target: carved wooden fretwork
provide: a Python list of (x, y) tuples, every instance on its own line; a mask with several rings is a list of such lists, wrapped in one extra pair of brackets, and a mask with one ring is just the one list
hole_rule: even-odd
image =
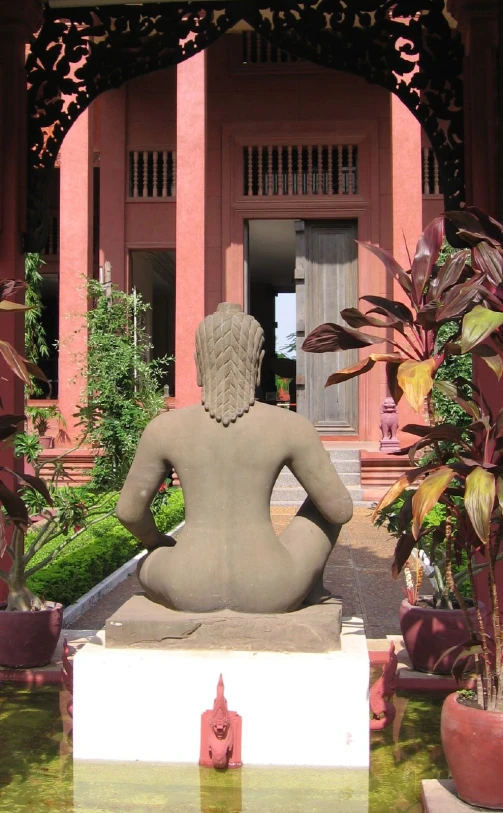
[(397, 94), (424, 127), (437, 159), (446, 207), (455, 209), (463, 201), (462, 45), (459, 33), (451, 28), (444, 14), (444, 0), (308, 0), (299, 3), (292, 0), (271, 0), (266, 4), (233, 0), (213, 3), (173, 3), (67, 9), (63, 12), (46, 7), (44, 22), (32, 44), (27, 60), (29, 115), (29, 213), (26, 249), (35, 250), (46, 243), (44, 219), (49, 175), (66, 132), (79, 115), (101, 93), (136, 76), (174, 65), (209, 46), (241, 19), (274, 46), (294, 56), (327, 67), (354, 73)]
[(48, 179), (64, 137), (81, 112), (103, 91), (119, 87), (128, 79), (177, 64), (206, 48), (243, 16), (239, 2), (203, 4), (191, 3), (148, 4), (133, 6), (122, 5), (91, 8), (66, 9), (62, 12), (46, 7), (44, 23), (33, 42), (27, 60), (29, 121), (28, 130), (29, 152), (28, 230), (24, 249), (34, 251), (46, 244), (46, 220)]

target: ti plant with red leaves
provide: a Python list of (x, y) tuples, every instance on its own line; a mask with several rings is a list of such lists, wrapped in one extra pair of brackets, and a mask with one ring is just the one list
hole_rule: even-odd
[[(438, 389), (460, 407), (473, 422), (462, 428), (445, 423), (434, 426), (407, 425), (404, 430), (418, 437), (418, 441), (400, 454), (408, 454), (415, 467), (395, 483), (376, 508), (376, 515), (413, 484), (418, 487), (408, 494), (400, 512), (399, 523), (405, 531), (400, 537), (395, 552), (392, 575), (397, 576), (424, 532), (424, 519), (437, 502), (446, 507), (446, 518), (436, 531), (445, 546), (445, 569), (447, 584), (463, 612), (468, 633), (467, 646), (458, 654), (453, 673), (460, 678), (468, 657), (475, 655), (479, 705), (487, 710), (503, 712), (503, 596), (498, 595), (498, 563), (503, 560), (503, 409), (494, 409), (477, 385), (472, 383), (472, 398), (463, 397), (455, 382), (435, 382)], [(503, 369), (503, 340), (501, 329), (503, 322), (503, 226), (474, 208), (449, 215), (458, 227), (459, 233), (471, 246), (472, 267), (480, 279), (477, 286), (477, 301), (467, 304), (461, 318), (459, 331), (461, 351), (480, 355), (500, 380)], [(465, 560), (476, 612), (476, 622), (472, 621), (452, 569), (453, 562)], [(479, 600), (479, 575), (487, 579), (489, 607), (485, 618)], [(430, 451), (427, 463), (417, 458), (426, 450)]]
[[(396, 548), (392, 570), (395, 578), (405, 566), (413, 548), (418, 544), (424, 531), (423, 522), (429, 511), (438, 503), (446, 507), (446, 520), (436, 529), (445, 547), (445, 572), (447, 585), (463, 612), (468, 633), (466, 647), (459, 653), (453, 672), (459, 678), (469, 655), (477, 655), (478, 701), (484, 709), (503, 711), (503, 630), (500, 610), (503, 606), (503, 596), (499, 596), (496, 574), (497, 563), (503, 559), (503, 408), (495, 416), (480, 392), (476, 390), (473, 401), (466, 403), (466, 410), (474, 419), (469, 427), (461, 428), (446, 424), (433, 427), (407, 425), (404, 430), (420, 438), (414, 445), (401, 451), (414, 457), (426, 447), (432, 451), (427, 465), (418, 465), (398, 480), (377, 506), (376, 513), (382, 510), (411, 484), (418, 484), (418, 488), (409, 494), (402, 507), (399, 519), (404, 528), (411, 529), (401, 535)], [(476, 609), (476, 622), (472, 622), (465, 599), (458, 588), (459, 578), (453, 577), (452, 564), (466, 559), (469, 582)], [(488, 613), (484, 618), (478, 598), (479, 585), (477, 577), (482, 571), (487, 578), (490, 605)], [(458, 403), (463, 401), (453, 384), (451, 395)], [(449, 450), (445, 451), (439, 441), (449, 441)]]
[[(328, 377), (325, 387), (341, 383), (366, 373), (380, 362), (385, 363), (389, 390), (397, 404), (403, 395), (417, 413), (426, 402), (430, 423), (434, 423), (431, 395), (436, 371), (448, 356), (469, 352), (480, 356), (500, 377), (503, 372), (501, 353), (485, 341), (503, 324), (503, 300), (499, 299), (496, 288), (502, 283), (496, 265), (494, 240), (482, 244), (456, 252), (441, 266), (437, 265), (444, 238), (445, 216), (432, 220), (420, 237), (410, 270), (404, 270), (388, 251), (367, 243), (361, 244), (382, 261), (389, 275), (399, 284), (409, 304), (379, 296), (362, 296), (361, 300), (373, 306), (365, 312), (353, 307), (343, 310), (340, 315), (349, 327), (328, 323), (319, 326), (306, 337), (302, 349), (307, 352), (319, 353), (368, 348), (386, 342), (389, 346), (385, 353), (372, 353), (355, 364)], [(458, 323), (458, 332), (439, 349), (438, 335), (440, 328), (448, 322)], [(471, 209), (461, 214), (470, 221), (473, 230), (474, 220), (479, 225), (477, 235), (483, 230)], [(380, 328), (385, 332), (380, 336), (361, 332), (361, 327)], [(464, 227), (462, 236), (466, 238), (467, 222), (456, 224)], [(459, 214), (447, 215), (455, 220)]]
[[(446, 583), (463, 611), (469, 638), (466, 649), (457, 656), (454, 673), (460, 675), (467, 658), (475, 654), (479, 704), (485, 709), (503, 712), (503, 634), (502, 617), (503, 597), (498, 597), (496, 568), (503, 555), (503, 409), (495, 413), (476, 384), (472, 384), (472, 397), (463, 396), (455, 382), (435, 382), (435, 373), (448, 355), (469, 353), (482, 359), (500, 381), (503, 371), (503, 226), (475, 207), (447, 214), (468, 247), (454, 254), (440, 268), (437, 263), (444, 235), (444, 217), (434, 219), (420, 238), (410, 271), (404, 270), (389, 253), (373, 245), (364, 245), (382, 260), (389, 274), (399, 283), (411, 306), (383, 297), (366, 296), (361, 298), (373, 306), (366, 314), (353, 307), (340, 313), (350, 328), (334, 324), (321, 325), (307, 337), (302, 348), (309, 352), (328, 352), (367, 347), (387, 340), (393, 352), (372, 355), (329, 377), (326, 387), (366, 373), (378, 362), (386, 363), (389, 389), (397, 403), (403, 395), (418, 413), (426, 401), (431, 425), (407, 425), (403, 430), (420, 438), (401, 454), (408, 453), (415, 466), (394, 484), (376, 508), (374, 518), (409, 488), (399, 516), (400, 534), (393, 565), (393, 576), (398, 576), (424, 532), (424, 518), (438, 502), (446, 507), (446, 518), (437, 529), (438, 543), (444, 546)], [(431, 394), (434, 386), (459, 406), (473, 421), (467, 428), (435, 422)], [(459, 564), (465, 559), (478, 621), (472, 623), (452, 569), (454, 560)], [(490, 608), (485, 619), (478, 598), (478, 573), (487, 574)], [(445, 322), (454, 322), (458, 327), (450, 342), (439, 349), (438, 331)], [(387, 332), (381, 338), (360, 332), (361, 327), (381, 327)], [(426, 463), (423, 456), (426, 449), (431, 450)]]

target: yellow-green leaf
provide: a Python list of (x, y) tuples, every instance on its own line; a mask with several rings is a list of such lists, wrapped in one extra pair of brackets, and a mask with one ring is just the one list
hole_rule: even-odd
[(496, 488), (497, 496), (501, 511), (503, 512), (503, 478), (498, 476), (496, 484)]
[(398, 353), (378, 354), (371, 353), (370, 358), (375, 361), (390, 363), (400, 364), (406, 359)]
[(413, 523), (412, 530), (414, 538), (418, 538), (424, 518), (436, 504), (442, 494), (450, 484), (455, 476), (455, 472), (450, 467), (441, 467), (440, 469), (426, 477), (417, 489), (412, 501), (412, 509)]
[(326, 387), (341, 383), (363, 374), (369, 370), (375, 365), (375, 361), (369, 356), (350, 367), (342, 369), (337, 372), (330, 375), (325, 384)]
[(426, 359), (428, 360), (418, 362), (413, 360), (408, 360), (402, 363), (398, 369), (397, 380), (407, 400), (417, 413), (423, 408), (424, 400), (431, 390), (433, 385), (433, 373), (435, 369), (435, 359)]
[(488, 366), (493, 370), (499, 381), (503, 373), (503, 360), (499, 354), (490, 345), (484, 344), (479, 344), (472, 349), (472, 353), (483, 359)]
[(374, 510), (372, 517), (373, 522), (376, 518), (381, 510), (385, 508), (393, 502), (410, 484), (410, 482), (406, 474), (404, 474), (395, 482), (382, 498)]
[(476, 345), (483, 341), (503, 324), (503, 313), (495, 312), (477, 304), (469, 313), (464, 316), (462, 325), (461, 348), (462, 353), (467, 353)]
[(5, 300), (0, 302), (0, 310), (6, 311), (10, 311), (25, 312), (31, 309), (31, 308), (23, 304), (20, 304)]
[(465, 507), (474, 529), (481, 541), (485, 544), (489, 541), (490, 529), (490, 520), (493, 509), (496, 492), (496, 483), (494, 475), (481, 467), (477, 466), (473, 470), (466, 478), (465, 491)]

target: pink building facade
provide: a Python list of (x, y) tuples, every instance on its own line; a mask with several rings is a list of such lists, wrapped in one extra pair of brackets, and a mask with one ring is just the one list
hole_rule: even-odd
[[(313, 359), (299, 349), (304, 336), (322, 321), (338, 321), (341, 308), (357, 306), (360, 295), (397, 295), (380, 261), (354, 241), (369, 241), (389, 249), (406, 266), (423, 226), (444, 208), (437, 162), (419, 123), (394, 94), (351, 74), (332, 71), (289, 56), (242, 26), (182, 64), (139, 77), (99, 96), (70, 129), (61, 148), (51, 190), (51, 224), (43, 271), (53, 314), (59, 298), (59, 327), (54, 319), (49, 330), (59, 335), (59, 359), (53, 358), (50, 375), (56, 381), (59, 404), (69, 427), (84, 386), (78, 374), (85, 349), (86, 276), (102, 277), (110, 268), (112, 281), (125, 290), (137, 289), (152, 306), (148, 324), (157, 355), (173, 354), (176, 359), (166, 380), (174, 408), (199, 401), (193, 356), (194, 332), (200, 320), (223, 300), (238, 302), (259, 319), (265, 328), (267, 353), (261, 392), (267, 398), (275, 365), (275, 306), (279, 294), (296, 294), (297, 364), (293, 371), (297, 408), (313, 421), (324, 439), (374, 443), (379, 439), (379, 406), (387, 393), (384, 372), (379, 365), (365, 378), (324, 391), (326, 374), (351, 362), (351, 352)], [(401, 425), (410, 418), (401, 406)]]

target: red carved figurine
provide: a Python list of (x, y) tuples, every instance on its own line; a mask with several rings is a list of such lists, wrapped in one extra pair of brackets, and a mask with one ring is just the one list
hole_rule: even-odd
[(222, 769), (241, 766), (241, 717), (235, 712), (229, 712), (224, 694), (224, 685), (222, 675), (220, 675), (217, 687), (217, 693), (212, 710), (204, 712), (201, 719), (201, 748), (199, 764), (204, 766)]
[(382, 437), (380, 444), (380, 451), (389, 452), (400, 450), (400, 445), (396, 434), (398, 429), (398, 420), (397, 407), (393, 398), (389, 396), (384, 399), (381, 405), (380, 414), (381, 412), (380, 426)]
[(370, 706), (373, 716), (370, 721), (370, 730), (383, 730), (393, 723), (396, 713), (395, 706), (390, 702), (396, 688), (396, 672), (398, 661), (395, 651), (395, 645), (391, 641), (389, 652), (389, 659), (383, 666), (382, 674), (372, 686), (369, 693)]

